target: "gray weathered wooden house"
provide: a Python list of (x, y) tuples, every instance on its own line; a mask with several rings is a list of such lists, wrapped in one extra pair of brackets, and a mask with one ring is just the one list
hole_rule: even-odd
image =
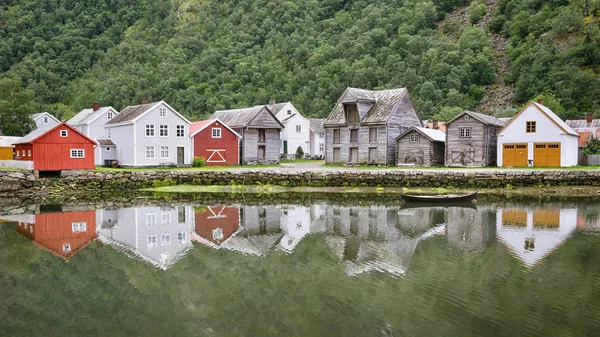
[(403, 165), (434, 166), (444, 166), (445, 144), (445, 133), (439, 130), (419, 127), (412, 127), (396, 138), (397, 146), (396, 162), (398, 166)]
[(380, 165), (391, 165), (395, 164), (396, 148), (396, 138), (410, 127), (415, 126), (421, 127), (422, 123), (414, 108), (407, 89), (405, 88), (375, 91), (353, 88), (347, 88), (341, 96), (325, 122), (326, 150), (325, 158), (327, 163), (339, 163), (355, 165), (361, 163), (366, 163)]
[(445, 166), (495, 166), (497, 159), (497, 132), (501, 130), (505, 123), (494, 117), (470, 111), (465, 111), (446, 123), (446, 143)]
[(240, 164), (275, 163), (279, 163), (280, 157), (280, 131), (285, 127), (266, 106), (261, 105), (249, 108), (226, 110), (216, 111), (210, 118), (219, 120), (241, 135), (242, 139), (240, 143)]

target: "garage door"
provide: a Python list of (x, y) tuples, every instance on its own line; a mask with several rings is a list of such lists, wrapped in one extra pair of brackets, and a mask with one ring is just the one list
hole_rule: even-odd
[(560, 143), (536, 143), (534, 146), (534, 166), (541, 167), (556, 167), (560, 166), (561, 155), (560, 150)]
[(527, 163), (528, 153), (528, 144), (504, 144), (503, 153), (503, 159), (502, 163), (504, 167), (527, 166), (528, 162)]

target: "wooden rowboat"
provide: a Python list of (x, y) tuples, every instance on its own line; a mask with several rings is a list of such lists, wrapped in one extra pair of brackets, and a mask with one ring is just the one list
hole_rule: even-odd
[(472, 201), (477, 197), (477, 192), (472, 193), (464, 194), (437, 195), (422, 195), (400, 194), (401, 198), (406, 202), (467, 202)]

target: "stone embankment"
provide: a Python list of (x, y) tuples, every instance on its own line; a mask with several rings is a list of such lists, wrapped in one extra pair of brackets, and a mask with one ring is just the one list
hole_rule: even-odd
[(154, 187), (158, 187), (182, 184), (203, 185), (265, 185), (331, 187), (351, 186), (412, 187), (478, 188), (532, 187), (555, 186), (600, 186), (600, 170), (542, 170), (488, 170), (375, 170), (305, 171), (265, 170), (243, 171), (154, 171), (90, 172), (62, 178), (36, 178), (33, 174), (26, 171), (0, 171), (0, 196), (22, 195), (70, 195), (80, 193), (103, 192), (119, 192)]

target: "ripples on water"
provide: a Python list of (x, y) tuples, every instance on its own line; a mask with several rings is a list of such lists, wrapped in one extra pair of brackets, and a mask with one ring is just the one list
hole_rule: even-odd
[(116, 209), (92, 209), (81, 207), (44, 205), (0, 215), (0, 279), (0, 301), (5, 304), (0, 316), (0, 335), (15, 336), (51, 335), (238, 336), (290, 335), (401, 336), (600, 336), (600, 202), (577, 200), (572, 201), (463, 204), (432, 208), (421, 205), (337, 205), (328, 203), (260, 205), (217, 203), (209, 205), (145, 205)]

